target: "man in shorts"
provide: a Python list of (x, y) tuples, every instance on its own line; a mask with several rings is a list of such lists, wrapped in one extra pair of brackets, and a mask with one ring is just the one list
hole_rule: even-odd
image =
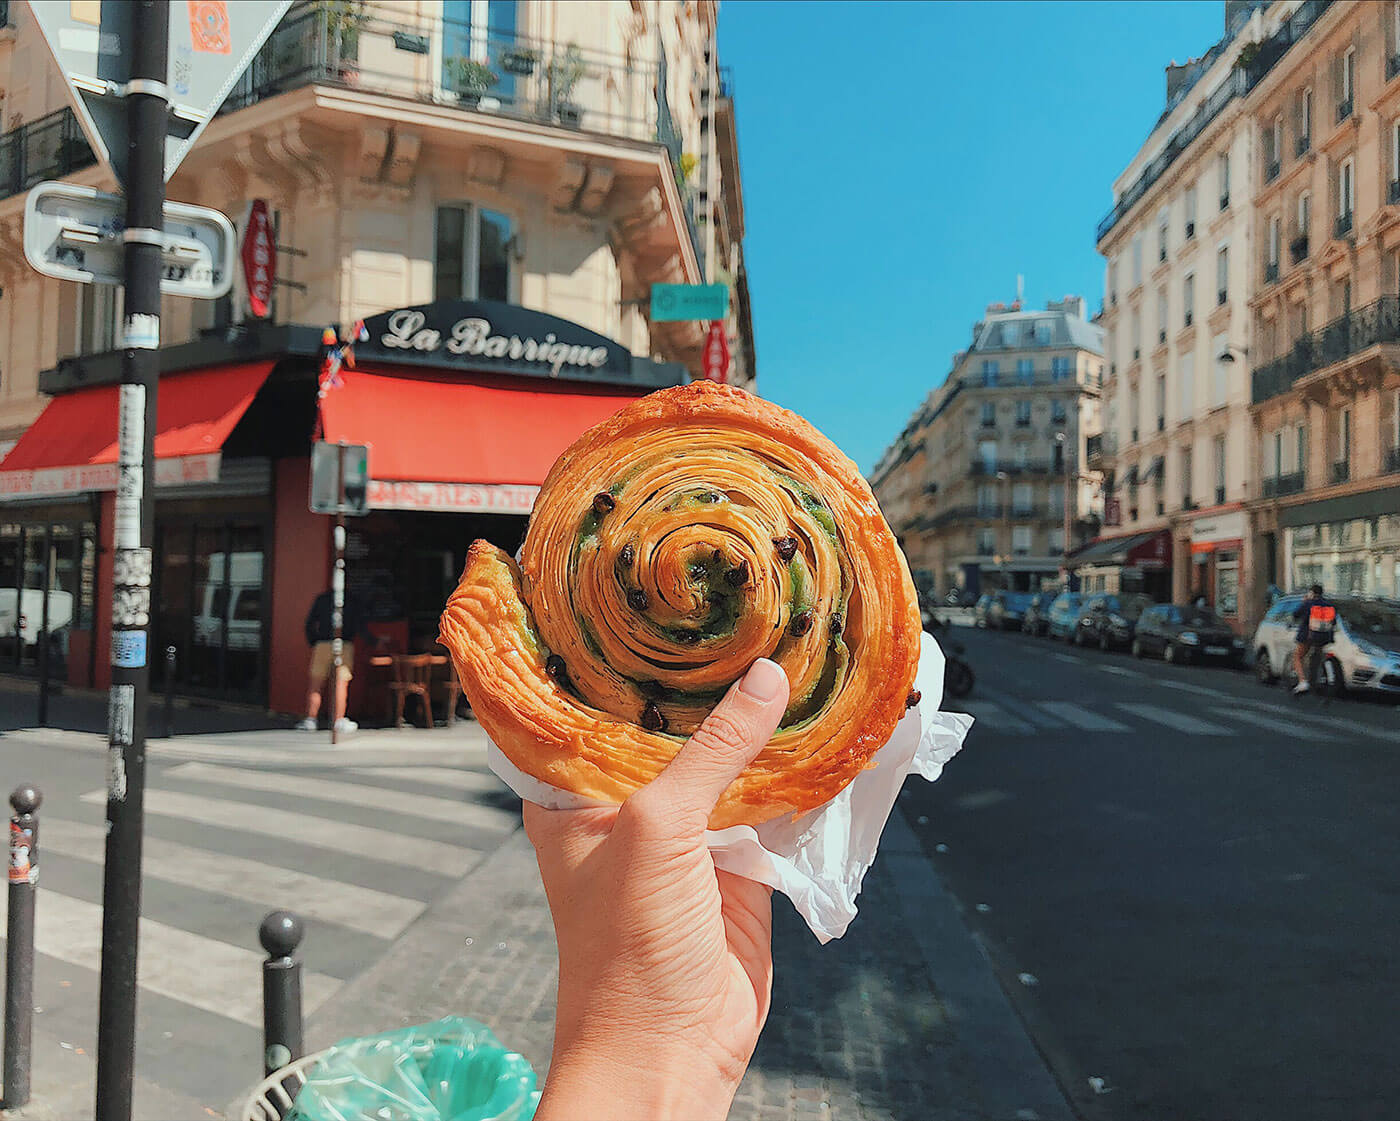
[(1335, 631), (1336, 607), (1325, 599), (1323, 587), (1319, 584), (1313, 584), (1308, 595), (1294, 612), (1293, 617), (1299, 624), (1295, 643), (1294, 660), (1298, 681), (1294, 693), (1304, 693), (1310, 690), (1305, 665), (1308, 652), (1315, 646), (1325, 646), (1331, 642)]
[[(334, 668), (333, 641), (334, 637), (332, 592), (327, 591), (320, 594), (313, 602), (305, 621), (305, 636), (311, 648), (306, 716), (298, 725), (299, 730), (317, 731), (324, 687)], [(359, 726), (345, 715), (349, 680), (353, 677), (354, 640), (359, 637), (371, 637), (362, 608), (354, 596), (347, 593), (343, 609), (342, 642), (342, 662), (339, 674), (334, 684), (332, 719), (336, 733), (355, 732)]]

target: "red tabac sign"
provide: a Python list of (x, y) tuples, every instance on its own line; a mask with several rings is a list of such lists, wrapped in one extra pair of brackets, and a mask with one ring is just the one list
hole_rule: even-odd
[(257, 199), (252, 202), (241, 246), (241, 257), (250, 313), (253, 317), (262, 318), (268, 317), (275, 279), (276, 255), (271, 217), (265, 200)]
[(704, 348), (704, 375), (709, 380), (725, 383), (727, 379), (730, 360), (730, 353), (723, 322), (718, 320), (712, 322), (708, 332)]

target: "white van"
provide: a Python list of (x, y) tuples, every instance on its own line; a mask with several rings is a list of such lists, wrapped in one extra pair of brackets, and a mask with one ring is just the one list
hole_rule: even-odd
[[(228, 634), (226, 646), (227, 650), (259, 651), (262, 645), (263, 591), (263, 554), (259, 552), (234, 552), (228, 578)], [(225, 553), (210, 553), (209, 569), (194, 621), (194, 646), (215, 647), (219, 645), (224, 615)]]
[[(37, 646), (43, 619), (43, 603), (44, 593), (42, 588), (25, 588), (17, 599), (16, 588), (0, 588), (0, 639), (12, 639), (19, 634), (26, 647)], [(49, 593), (49, 629), (52, 634), (72, 624), (74, 608), (73, 595), (66, 591), (52, 588)]]

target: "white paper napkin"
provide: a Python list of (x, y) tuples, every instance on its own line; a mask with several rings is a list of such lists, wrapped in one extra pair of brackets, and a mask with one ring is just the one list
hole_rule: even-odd
[[(863, 772), (830, 802), (796, 819), (785, 816), (756, 827), (736, 826), (707, 833), (716, 867), (770, 885), (787, 896), (822, 944), (843, 935), (857, 912), (855, 903), (864, 875), (874, 861), (880, 837), (906, 776), (913, 771), (930, 781), (937, 780), (946, 762), (959, 751), (974, 720), (971, 716), (940, 711), (945, 658), (935, 638), (924, 633), (916, 682), (922, 700), (902, 718), (888, 742), (875, 754), (876, 767)], [(523, 773), (492, 742), (487, 759), (493, 772), (521, 798), (551, 809), (573, 809), (602, 803), (561, 790)]]

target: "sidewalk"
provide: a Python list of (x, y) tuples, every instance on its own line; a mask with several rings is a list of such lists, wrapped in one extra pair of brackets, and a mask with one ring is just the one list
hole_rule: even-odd
[[(845, 938), (821, 947), (781, 896), (775, 898), (774, 948), (776, 971), (772, 1012), (730, 1116), (735, 1121), (922, 1119), (926, 1121), (1063, 1121), (1073, 1115), (993, 976), (990, 964), (923, 855), (902, 815), (896, 812), (860, 899), (861, 913)], [(544, 1073), (549, 1059), (557, 962), (552, 928), (529, 841), (518, 828), (497, 852), (420, 918), (377, 964), (342, 989), (306, 1026), (307, 1049), (319, 1049), (337, 1040), (460, 1013), (482, 1020)]]

